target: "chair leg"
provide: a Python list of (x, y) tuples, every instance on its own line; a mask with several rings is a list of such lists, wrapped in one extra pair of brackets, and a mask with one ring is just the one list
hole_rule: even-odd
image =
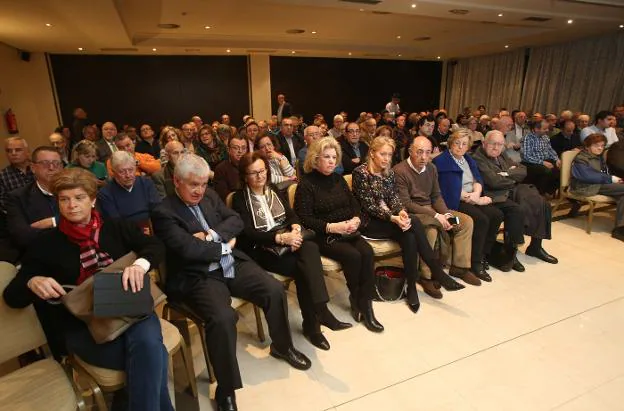
[(586, 230), (587, 234), (591, 234), (591, 230), (593, 219), (594, 207), (595, 205), (593, 201), (590, 201), (589, 206), (588, 216), (587, 221)]
[(82, 367), (72, 361), (70, 364), (71, 367), (79, 376), (81, 378), (87, 382), (93, 394), (94, 399), (97, 406), (98, 411), (108, 411), (108, 407), (102, 391), (98, 384), (95, 381)]
[(205, 331), (205, 327), (201, 324), (196, 324), (198, 329), (199, 334), (205, 361), (210, 383), (214, 383), (216, 380), (209, 357), (209, 354), (207, 344)]
[(265, 342), (266, 339), (262, 322), (260, 310), (256, 305), (253, 305), (254, 314), (256, 319), (257, 331), (260, 342)]
[(186, 376), (187, 376), (192, 394), (194, 398), (198, 397), (197, 385), (194, 371), (192, 355), (191, 356), (190, 351), (185, 341), (181, 341), (180, 350), (176, 355), (180, 354), (185, 365)]

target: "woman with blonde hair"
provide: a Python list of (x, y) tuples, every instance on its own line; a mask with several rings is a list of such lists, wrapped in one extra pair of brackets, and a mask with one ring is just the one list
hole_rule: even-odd
[(106, 180), (108, 179), (108, 175), (106, 167), (103, 163), (96, 161), (97, 155), (97, 148), (96, 144), (89, 140), (81, 140), (73, 147), (71, 155), (71, 161), (67, 168), (80, 167), (94, 174), (97, 179), (98, 186), (100, 187), (106, 184)]
[(357, 322), (363, 321), (367, 329), (373, 332), (382, 332), (384, 328), (375, 317), (372, 305), (374, 282), (373, 263), (373, 249), (361, 236), (359, 231), (360, 221), (360, 207), (343, 177), (335, 173), (336, 165), (340, 163), (342, 154), (339, 143), (332, 137), (325, 137), (314, 142), (308, 149), (304, 164), (305, 174), (297, 188), (295, 196), (295, 210), (304, 226), (317, 232), (315, 238), (321, 254), (340, 263), (350, 292), (351, 314)]
[(418, 265), (418, 252), (432, 271), (432, 278), (456, 291), (458, 284), (444, 273), (440, 261), (435, 257), (426, 237), (424, 229), (418, 218), (409, 216), (406, 209), (402, 204), (398, 196), (392, 164), (392, 158), (395, 147), (395, 143), (393, 139), (386, 137), (376, 137), (371, 144), (367, 162), (356, 168), (353, 173), (353, 193), (360, 203), (362, 211), (362, 217), (361, 232), (368, 237), (378, 239), (393, 239), (401, 245), (404, 269), (407, 280), (407, 305), (413, 313), (418, 312), (420, 305), (415, 283), (419, 280)]

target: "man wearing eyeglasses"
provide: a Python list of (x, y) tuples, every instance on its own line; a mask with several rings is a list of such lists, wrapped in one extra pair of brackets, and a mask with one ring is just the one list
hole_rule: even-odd
[(31, 243), (33, 239), (43, 231), (55, 227), (59, 221), (58, 208), (50, 187), (53, 177), (62, 170), (63, 165), (60, 153), (55, 147), (45, 146), (36, 148), (32, 155), (31, 167), (35, 181), (9, 193), (6, 204), (8, 228), (13, 244), (22, 251)]
[(477, 164), (484, 182), (484, 195), (492, 198), (492, 204), (504, 212), (505, 242), (505, 256), (499, 261), (489, 261), (503, 271), (525, 271), (524, 267), (516, 258), (518, 246), (524, 243), (524, 235), (531, 236), (531, 243), (524, 253), (555, 265), (559, 260), (546, 252), (542, 246), (542, 239), (551, 239), (551, 208), (534, 186), (522, 183), (528, 174), (525, 166), (512, 160), (505, 150), (506, 144), (504, 134), (497, 130), (492, 130), (486, 134), (483, 146), (478, 148), (473, 156)]
[(290, 165), (294, 167), (297, 159), (297, 154), (304, 145), (302, 137), (294, 133), (295, 124), (292, 118), (284, 118), (281, 123), (281, 127), (280, 131), (277, 135), (277, 138), (283, 153), (289, 161)]
[(360, 128), (358, 124), (353, 122), (347, 124), (345, 131), (345, 135), (339, 139), (342, 151), (342, 163), (344, 170), (343, 174), (345, 175), (352, 174), (352, 171), (358, 166), (366, 161), (368, 150), (368, 146), (360, 141)]
[(225, 203), (225, 201), (228, 194), (239, 189), (240, 187), (239, 169), (238, 168), (239, 162), (242, 157), (247, 151), (247, 144), (245, 139), (241, 135), (236, 135), (229, 140), (228, 147), (228, 160), (220, 162), (215, 168), (214, 177), (214, 189)]

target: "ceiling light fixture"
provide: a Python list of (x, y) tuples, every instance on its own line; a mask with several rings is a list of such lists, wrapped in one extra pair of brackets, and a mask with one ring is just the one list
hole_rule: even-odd
[(440, 60), (441, 58), (441, 56), (437, 56), (437, 59)]
[(624, 24), (622, 24), (618, 26), (620, 27), (618, 28), (624, 28)]
[(411, 8), (415, 8), (418, 6), (415, 4), (411, 4)]
[(152, 51), (157, 51), (157, 49), (156, 48), (152, 48)]
[(503, 17), (503, 13), (499, 13), (498, 16), (499, 17)]
[(231, 50), (229, 49), (226, 50), (227, 53), (231, 53)]
[(312, 34), (317, 34), (317, 31), (311, 31)]
[(567, 22), (567, 24), (572, 24), (574, 21), (575, 20), (569, 19)]
[(402, 57), (402, 54), (398, 54), (398, 57)]
[(401, 39), (401, 37), (402, 36), (398, 35), (397, 34), (396, 39)]
[(350, 56), (352, 56), (352, 53), (350, 52), (347, 54)]
[(52, 27), (52, 24), (48, 23), (46, 23), (45, 26), (48, 27)]
[(365, 10), (362, 8), (359, 9), (360, 12), (364, 12)]
[(504, 48), (508, 49), (509, 47), (509, 45), (505, 45)]
[(204, 29), (211, 29), (211, 26), (204, 26)]
[(292, 50), (294, 51), (291, 51), (291, 54), (296, 54), (296, 51)]
[(78, 51), (83, 51), (84, 49), (85, 48), (79, 47), (78, 46)]

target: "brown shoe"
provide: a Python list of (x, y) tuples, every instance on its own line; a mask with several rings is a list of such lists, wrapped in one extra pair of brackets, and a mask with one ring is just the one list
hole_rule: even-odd
[(466, 283), (475, 286), (481, 286), (481, 280), (467, 268), (452, 267), (449, 271), (449, 275), (454, 277), (459, 278)]
[(439, 299), (443, 298), (443, 293), (439, 290), (439, 286), (437, 289), (436, 287), (433, 280), (428, 279), (420, 278), (417, 282), (421, 285), (425, 293), (431, 297), (435, 299)]

